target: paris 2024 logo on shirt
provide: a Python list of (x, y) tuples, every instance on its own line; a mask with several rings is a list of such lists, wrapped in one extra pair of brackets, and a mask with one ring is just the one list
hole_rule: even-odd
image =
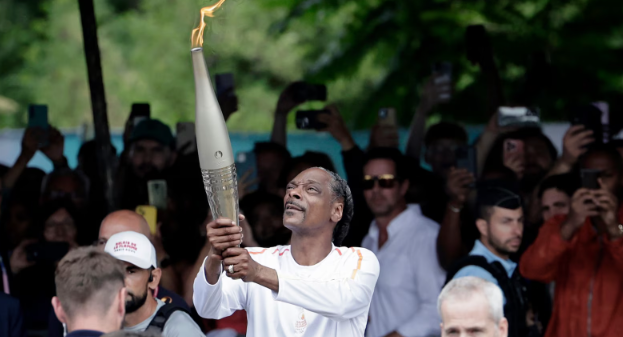
[(305, 314), (304, 309), (299, 307), (298, 309), (297, 320), (295, 323), (295, 334), (300, 335), (302, 335), (306, 330), (307, 326), (307, 322), (305, 318)]

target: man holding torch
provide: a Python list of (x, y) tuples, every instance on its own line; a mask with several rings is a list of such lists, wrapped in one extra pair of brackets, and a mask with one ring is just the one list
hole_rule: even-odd
[(347, 337), (364, 335), (371, 300), (380, 269), (376, 256), (366, 249), (338, 247), (348, 231), (348, 227), (353, 214), (353, 199), (346, 181), (334, 173), (322, 168), (313, 168), (302, 172), (287, 185), (284, 201), (283, 225), (292, 231), (291, 245), (268, 248), (238, 248), (242, 241), (242, 229), (238, 225), (237, 174), (227, 128), (212, 86), (202, 47), (205, 16), (210, 16), (226, 0), (220, 0), (215, 5), (202, 8), (200, 26), (193, 30), (191, 51), (196, 91), (195, 122), (199, 159), (203, 180), (214, 221), (207, 225), (207, 233), (210, 250), (194, 282), (193, 302), (199, 315), (206, 318), (218, 319), (229, 316), (237, 310), (246, 309), (248, 319), (247, 336), (290, 336)]
[(288, 184), (284, 202), (283, 224), (292, 231), (291, 245), (268, 248), (237, 248), (242, 239), (241, 229), (230, 219), (221, 218), (207, 225), (207, 233), (211, 248), (195, 280), (193, 300), (200, 317), (218, 319), (231, 315), (234, 311), (242, 309), (247, 310), (248, 320), (247, 336), (294, 336), (298, 335), (326, 337), (335, 336), (343, 337), (364, 335), (370, 303), (379, 273), (379, 264), (374, 254), (363, 248), (336, 247), (344, 237), (353, 214), (352, 196), (345, 180), (334, 173), (320, 168), (312, 168), (301, 173)]

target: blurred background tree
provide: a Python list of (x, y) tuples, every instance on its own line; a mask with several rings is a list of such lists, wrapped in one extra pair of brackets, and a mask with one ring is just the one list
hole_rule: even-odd
[[(623, 6), (616, 0), (430, 1), (398, 0), (228, 0), (215, 18), (209, 18), (204, 47), (211, 73), (233, 72), (241, 109), (227, 122), (231, 130), (247, 132), (267, 132), (272, 124), (272, 114), (279, 93), (289, 82), (303, 78), (328, 85), (330, 100), (338, 102), (351, 128), (367, 128), (375, 121), (378, 107), (393, 106), (397, 108), (403, 125), (407, 126), (418, 100), (418, 87), (431, 73), (431, 63), (451, 61), (457, 86), (452, 102), (439, 108), (431, 120), (450, 119), (470, 123), (484, 123), (487, 117), (486, 94), (480, 70), (465, 59), (464, 32), (470, 24), (484, 24), (490, 35), (508, 103), (521, 104), (528, 85), (547, 120), (567, 120), (566, 108), (574, 103), (606, 100), (615, 106), (623, 86)], [(213, 2), (205, 0), (170, 1), (164, 0), (107, 0), (96, 2), (98, 28), (110, 122), (114, 128), (123, 126), (133, 102), (151, 102), (153, 116), (173, 125), (178, 121), (193, 120), (194, 96), (190, 56), (190, 30), (198, 23), (199, 9)], [(24, 126), (26, 105), (32, 102), (48, 104), (51, 123), (63, 127), (74, 127), (91, 121), (89, 97), (77, 0), (33, 1), (3, 0), (0, 7), (0, 127)]]

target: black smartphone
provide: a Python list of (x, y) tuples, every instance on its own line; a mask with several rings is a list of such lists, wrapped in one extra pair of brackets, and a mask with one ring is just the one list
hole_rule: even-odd
[(132, 122), (134, 126), (135, 126), (143, 120), (148, 119), (149, 119), (151, 114), (150, 111), (150, 104), (148, 103), (133, 103), (132, 106), (130, 114), (130, 119)]
[(327, 124), (318, 121), (317, 116), (321, 114), (330, 114), (329, 110), (323, 109), (325, 110), (301, 110), (297, 111), (295, 118), (297, 128), (306, 130), (310, 129), (314, 129), (319, 130), (327, 127)]
[(600, 187), (598, 179), (601, 175), (602, 171), (601, 170), (591, 169), (581, 169), (580, 173), (582, 182), (582, 187), (589, 189), (595, 190), (596, 189), (600, 189)]
[[(593, 104), (588, 104), (586, 105), (577, 106), (572, 109), (572, 114), (571, 125), (583, 125), (585, 129), (592, 130), (595, 142), (600, 143), (608, 142), (611, 139), (608, 131), (608, 116), (606, 110), (606, 117), (604, 114), (598, 107)], [(603, 124), (604, 118), (606, 121), (606, 125)]]
[(66, 255), (69, 250), (69, 244), (65, 242), (41, 242), (30, 245), (25, 248), (27, 256), (27, 260), (33, 262), (55, 262), (59, 261)]
[(299, 102), (308, 101), (326, 101), (327, 97), (327, 90), (326, 85), (322, 84), (313, 84), (305, 82), (298, 82), (293, 85), (294, 95), (294, 99)]
[(44, 147), (48, 145), (49, 132), (48, 111), (48, 105), (40, 105), (30, 104), (28, 110), (28, 128), (38, 128), (35, 132), (39, 147)]
[(219, 96), (224, 93), (230, 90), (230, 95), (235, 95), (234, 91), (234, 77), (232, 73), (224, 73), (222, 74), (217, 74), (215, 77), (216, 90), (217, 96)]
[[(465, 169), (472, 173), (474, 177), (477, 177), (477, 163), (476, 148), (472, 146), (460, 146), (455, 151), (456, 163), (456, 167), (460, 169), (460, 168)], [(468, 187), (474, 187), (474, 184), (472, 184)]]
[(485, 27), (482, 25), (471, 25), (467, 27), (465, 36), (466, 44), (466, 55), (469, 61), (473, 64), (477, 64), (484, 57), (484, 53), (490, 45), (489, 39)]

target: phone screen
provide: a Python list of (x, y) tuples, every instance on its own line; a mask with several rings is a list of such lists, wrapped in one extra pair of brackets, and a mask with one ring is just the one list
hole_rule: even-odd
[(48, 110), (48, 105), (38, 105), (30, 104), (28, 111), (28, 128), (38, 128), (35, 132), (39, 147), (45, 147), (48, 143), (49, 133)]
[(463, 146), (456, 149), (456, 167), (466, 169), (476, 177), (477, 175), (477, 164), (476, 149), (472, 146)]
[(168, 197), (167, 188), (167, 184), (165, 180), (149, 180), (148, 183), (148, 197), (150, 205), (163, 210), (167, 209), (167, 195)]

